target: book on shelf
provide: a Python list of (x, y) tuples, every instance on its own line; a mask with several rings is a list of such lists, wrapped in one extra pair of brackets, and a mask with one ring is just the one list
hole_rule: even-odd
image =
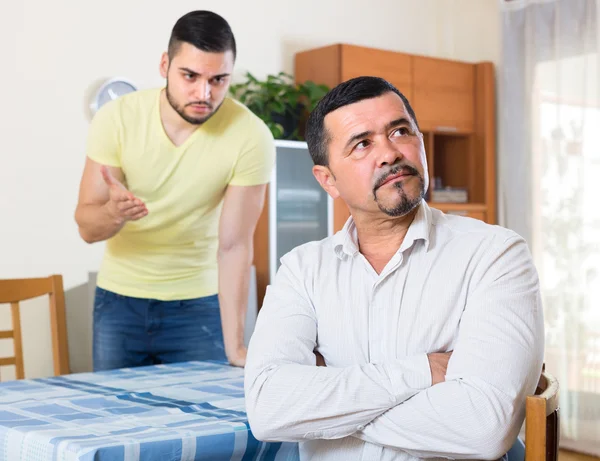
[(468, 203), (468, 195), (467, 190), (462, 188), (457, 188), (447, 187), (440, 189), (433, 189), (431, 193), (431, 201), (439, 203)]

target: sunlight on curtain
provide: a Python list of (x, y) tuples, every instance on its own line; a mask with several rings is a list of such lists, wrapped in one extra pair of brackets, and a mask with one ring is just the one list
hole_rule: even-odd
[(598, 55), (594, 53), (539, 63), (536, 69), (533, 97), (534, 136), (533, 181), (540, 187), (534, 195), (535, 214), (533, 238), (536, 243), (534, 253), (540, 273), (546, 321), (546, 366), (558, 376), (561, 386), (561, 400), (563, 445), (579, 446), (593, 452), (600, 453), (600, 101), (598, 97), (599, 76), (597, 72)]
[(558, 378), (560, 384), (561, 446), (600, 455), (600, 94), (598, 12), (598, 0), (518, 0), (504, 4), (502, 13), (503, 53), (499, 74), (500, 90), (499, 109), (499, 169), (500, 223), (521, 233), (529, 242), (540, 276), (546, 323), (546, 369)]

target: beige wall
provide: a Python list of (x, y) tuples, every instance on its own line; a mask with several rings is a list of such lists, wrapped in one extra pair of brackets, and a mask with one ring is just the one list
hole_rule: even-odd
[[(89, 367), (90, 335), (85, 286), (88, 271), (97, 269), (101, 258), (103, 244), (88, 246), (79, 239), (73, 219), (79, 179), (84, 160), (84, 144), (88, 126), (87, 97), (99, 80), (116, 75), (127, 77), (143, 88), (162, 84), (157, 68), (160, 55), (165, 48), (172, 25), (177, 18), (191, 9), (213, 9), (228, 19), (238, 40), (237, 77), (248, 69), (259, 77), (282, 70), (293, 72), (293, 55), (296, 51), (341, 42), (469, 61), (491, 60), (497, 62), (499, 51), (499, 21), (497, 0), (307, 0), (300, 1), (245, 0), (218, 2), (180, 0), (171, 2), (150, 0), (105, 0), (101, 2), (22, 0), (3, 6), (0, 21), (1, 90), (0, 119), (0, 278), (42, 276), (52, 273), (63, 273), (68, 296), (70, 347), (75, 371)], [(26, 371), (28, 377), (51, 374), (48, 316), (43, 302), (35, 300), (24, 315)], [(0, 327), (8, 323), (7, 308), (1, 306)], [(0, 344), (0, 354), (7, 348)]]

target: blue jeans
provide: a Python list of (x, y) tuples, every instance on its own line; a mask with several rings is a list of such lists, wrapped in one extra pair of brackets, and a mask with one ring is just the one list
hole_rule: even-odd
[(94, 371), (197, 360), (226, 360), (221, 323), (218, 295), (180, 301), (165, 301), (128, 297), (111, 292), (98, 287), (95, 296), (93, 319), (93, 361)]
[(523, 442), (520, 438), (517, 438), (515, 442), (507, 454), (508, 461), (525, 461), (525, 446)]

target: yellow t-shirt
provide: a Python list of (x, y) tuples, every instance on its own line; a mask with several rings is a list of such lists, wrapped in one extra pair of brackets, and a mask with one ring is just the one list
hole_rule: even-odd
[(140, 220), (128, 222), (107, 244), (97, 283), (99, 287), (127, 296), (165, 300), (181, 300), (217, 294), (218, 286), (217, 252), (218, 244), (218, 223), (225, 191), (228, 185), (248, 186), (268, 183), (274, 162), (275, 152), (273, 137), (264, 123), (248, 109), (238, 102), (228, 98), (209, 120), (198, 127), (182, 145), (176, 147), (165, 133), (160, 117), (159, 106), (160, 88), (131, 93), (103, 106), (93, 118), (88, 135), (87, 156), (98, 163), (121, 168), (125, 176), (128, 189), (147, 204), (149, 214)]

